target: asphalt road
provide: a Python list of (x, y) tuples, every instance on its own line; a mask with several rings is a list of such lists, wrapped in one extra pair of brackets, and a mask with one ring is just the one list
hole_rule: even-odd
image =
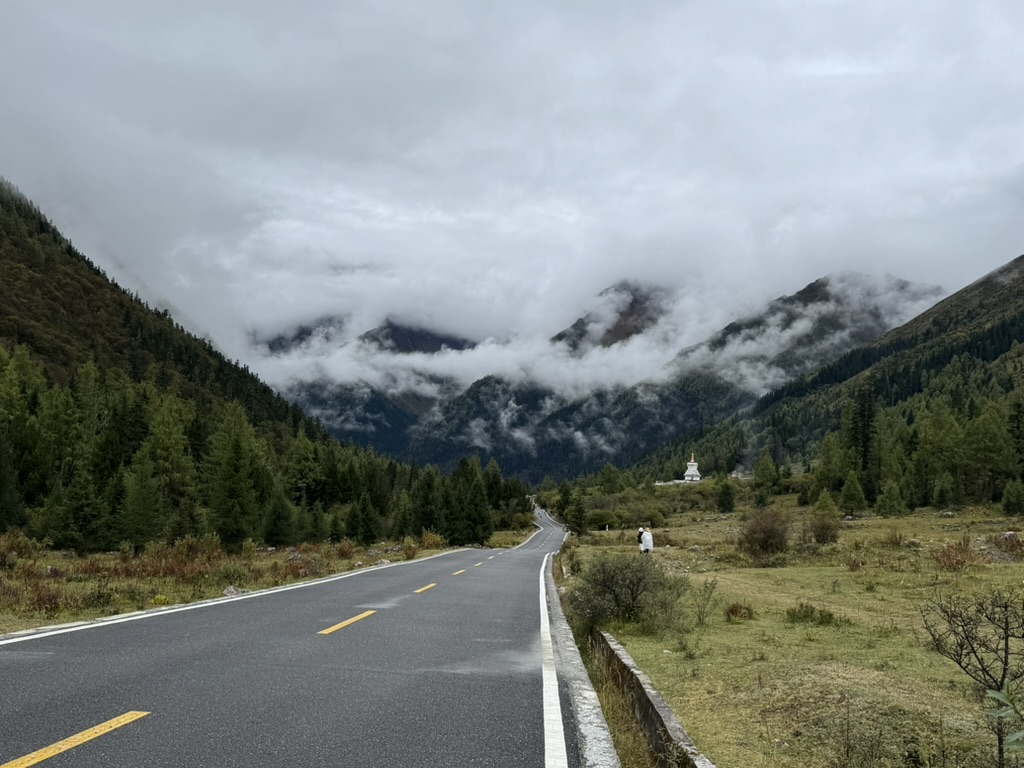
[(109, 766), (430, 766), (579, 766), (573, 713), (555, 677), (546, 625), (543, 570), (546, 556), (560, 547), (563, 530), (541, 514), (541, 531), (516, 550), (463, 550), (420, 561), (377, 567), (309, 584), (50, 631), (0, 638), (0, 768), (22, 768), (45, 756), (45, 768)]

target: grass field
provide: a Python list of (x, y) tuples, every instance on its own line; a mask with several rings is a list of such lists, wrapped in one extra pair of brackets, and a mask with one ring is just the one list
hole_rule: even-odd
[[(745, 512), (720, 515), (696, 510), (665, 515), (655, 531), (655, 558), (671, 572), (689, 577), (691, 587), (681, 600), (681, 618), (655, 629), (627, 623), (609, 627), (672, 707), (699, 748), (721, 768), (756, 766), (818, 767), (823, 766), (995, 766), (995, 740), (983, 714), (988, 707), (961, 669), (931, 649), (920, 612), (934, 595), (1024, 586), (1021, 543), (1003, 534), (1015, 526), (995, 509), (919, 512), (902, 518), (868, 518), (843, 522), (837, 542), (818, 547), (801, 534), (810, 511), (797, 509), (794, 498), (777, 502), (791, 516), (789, 553), (774, 558), (772, 568), (754, 567), (736, 545)], [(590, 534), (575, 552), (582, 566), (602, 552), (636, 552), (635, 528)], [(698, 595), (708, 596), (705, 624), (697, 622)]]

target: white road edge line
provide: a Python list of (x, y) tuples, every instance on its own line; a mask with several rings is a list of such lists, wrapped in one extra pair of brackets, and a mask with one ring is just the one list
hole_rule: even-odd
[(547, 606), (545, 576), (549, 555), (545, 556), (540, 572), (540, 627), (542, 658), (543, 686), (543, 710), (545, 741), (545, 768), (568, 768), (568, 764), (558, 685)]

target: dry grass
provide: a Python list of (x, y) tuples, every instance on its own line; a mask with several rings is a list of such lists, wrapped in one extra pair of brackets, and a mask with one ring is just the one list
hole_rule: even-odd
[[(676, 712), (699, 748), (721, 768), (737, 766), (943, 766), (969, 768), (993, 765), (995, 739), (986, 728), (983, 704), (960, 669), (928, 648), (920, 606), (937, 591), (973, 591), (995, 586), (1022, 586), (1024, 575), (1019, 543), (1002, 535), (1014, 522), (991, 510), (963, 510), (950, 517), (931, 511), (896, 519), (867, 519), (844, 522), (837, 543), (821, 546), (800, 539), (808, 510), (797, 509), (793, 499), (783, 500), (793, 517), (790, 550), (770, 568), (754, 568), (735, 545), (744, 519), (742, 513), (724, 516), (695, 510), (673, 515), (655, 532), (656, 558), (674, 572), (689, 574), (694, 587), (714, 577), (722, 605), (703, 627), (696, 624), (692, 603), (681, 624), (650, 635), (625, 626), (610, 628)], [(575, 556), (584, 562), (600, 551), (636, 549), (628, 531), (596, 533), (581, 545)], [(728, 621), (724, 609), (736, 603), (752, 610), (751, 619)]]

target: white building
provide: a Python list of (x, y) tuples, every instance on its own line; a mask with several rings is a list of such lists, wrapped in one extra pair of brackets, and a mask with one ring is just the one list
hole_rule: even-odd
[(695, 460), (694, 453), (691, 453), (691, 461), (688, 462), (687, 469), (682, 480), (676, 479), (669, 481), (655, 481), (654, 486), (667, 486), (691, 483), (697, 483), (701, 482), (701, 476), (698, 470), (698, 464)]
[(691, 452), (691, 459), (687, 466), (687, 469), (684, 475), (683, 482), (686, 483), (699, 483), (701, 480), (701, 476), (698, 470), (698, 464), (694, 458), (695, 454)]

